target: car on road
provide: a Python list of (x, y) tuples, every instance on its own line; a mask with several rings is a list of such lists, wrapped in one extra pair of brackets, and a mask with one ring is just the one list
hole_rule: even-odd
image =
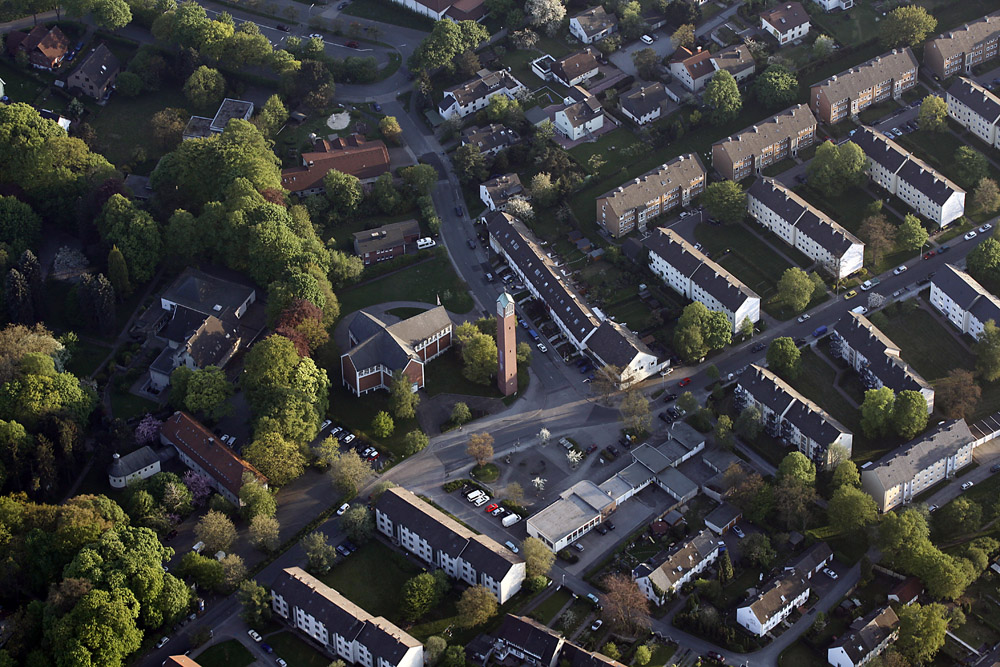
[(280, 667), (287, 667), (287, 663), (281, 658), (279, 657), (274, 660), (276, 660), (276, 664)]
[(695, 247), (696, 250), (701, 251), (703, 246), (702, 245), (701, 243), (696, 243), (694, 247)]
[(505, 546), (511, 551), (514, 553), (519, 553), (519, 549), (518, 548), (513, 542), (509, 540), (505, 542)]
[(543, 343), (539, 342), (535, 346), (543, 353), (547, 353), (547, 348)]
[(807, 321), (811, 317), (808, 313), (804, 313), (797, 318), (797, 322), (801, 323)]
[(284, 32), (288, 32), (291, 30), (290, 29), (287, 25), (278, 23), (276, 26), (277, 29), (282, 31)]
[(991, 473), (1000, 472), (1000, 463), (991, 466), (990, 471)]
[(261, 649), (265, 651), (266, 653), (271, 654), (273, 653), (273, 649), (270, 645), (266, 643), (262, 643), (261, 645)]
[(346, 46), (350, 48), (358, 49), (359, 48), (359, 44), (358, 42), (354, 40), (349, 40), (351, 41), (346, 42)]
[(601, 619), (597, 619), (591, 626), (591, 632), (595, 632), (599, 630), (603, 624), (603, 620)]
[(853, 290), (851, 290), (844, 294), (844, 299), (847, 300), (851, 299), (857, 296), (857, 291), (852, 289)]
[(248, 630), (248, 634), (254, 641), (258, 643), (262, 641), (262, 638), (255, 630), (252, 629)]
[(963, 491), (973, 487), (974, 485), (975, 484), (971, 481), (967, 481), (967, 482), (962, 483), (961, 488)]
[(376, 102), (374, 102), (372, 106), (376, 112), (380, 113), (382, 110), (380, 103)]
[(933, 250), (927, 252), (921, 257), (925, 260), (930, 259), (936, 255), (937, 253)]
[(677, 399), (678, 395), (674, 393), (668, 393), (664, 398), (664, 403), (668, 403)]
[(931, 504), (928, 508), (928, 512), (931, 513), (935, 512), (939, 507), (939, 506), (935, 504)]
[(940, 255), (944, 254), (950, 250), (950, 246), (948, 245), (941, 245), (937, 250), (937, 254)]
[(977, 237), (977, 232), (973, 230), (973, 231), (968, 232), (963, 238), (968, 241), (973, 239)]
[(823, 573), (825, 574), (829, 577), (834, 580), (836, 580), (839, 578), (836, 572), (829, 568), (823, 568)]
[(464, 213), (464, 209), (460, 206), (456, 206), (455, 211), (456, 215), (459, 217), (463, 217)]
[(708, 651), (706, 655), (710, 659), (715, 661), (719, 663), (725, 663), (725, 657), (715, 651)]
[(157, 642), (156, 647), (157, 649), (161, 648), (168, 643), (169, 639), (169, 637), (163, 637)]
[(343, 503), (337, 511), (337, 516), (341, 516), (350, 508), (349, 503)]
[(992, 224), (988, 223), (986, 223), (978, 229), (979, 234), (980, 233), (984, 233), (991, 229), (992, 229)]
[(734, 525), (732, 530), (735, 535), (740, 539), (742, 539), (745, 537), (745, 533), (742, 530), (738, 525)]
[(492, 503), (488, 505), (487, 505), (484, 511), (489, 512), (491, 512), (499, 507), (500, 506), (496, 503)]
[(680, 387), (684, 387), (688, 386), (691, 382), (692, 380), (690, 377), (686, 377), (679, 381), (678, 386)]
[(894, 275), (899, 275), (906, 271), (907, 267), (905, 265), (901, 265), (895, 269), (894, 270)]
[(313, 33), (308, 35), (310, 39), (314, 38), (319, 39), (324, 39), (323, 35), (319, 33)]
[(762, 342), (758, 342), (751, 347), (751, 352), (756, 353), (762, 351), (766, 348), (766, 344)]
[[(587, 597), (594, 606), (599, 609), (601, 608), (600, 602), (596, 595), (592, 593), (587, 593)], [(579, 547), (579, 551), (583, 551), (583, 547)]]

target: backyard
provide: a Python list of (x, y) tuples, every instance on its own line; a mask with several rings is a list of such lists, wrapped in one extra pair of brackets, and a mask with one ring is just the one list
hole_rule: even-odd
[(474, 306), (466, 285), (456, 274), (446, 254), (442, 251), (432, 259), (401, 270), (395, 273), (366, 282), (340, 292), (341, 312), (346, 315), (371, 305), (392, 301), (417, 301), (434, 304), (439, 297), (441, 302), (449, 311), (460, 314), (468, 313)]
[(777, 284), (786, 269), (791, 268), (791, 264), (784, 259), (747, 227), (741, 224), (734, 224), (717, 226), (701, 224), (695, 228), (695, 237), (703, 246), (703, 251), (732, 273), (765, 300), (775, 292)]
[(548, 624), (554, 620), (556, 616), (568, 602), (572, 599), (571, 594), (568, 589), (560, 588), (538, 605), (528, 616), (544, 624)]
[(411, 578), (421, 573), (423, 569), (378, 540), (374, 540), (362, 546), (348, 557), (339, 557), (330, 572), (320, 577), (322, 581), (374, 616), (383, 616), (394, 622), (402, 622), (398, 601), (403, 585)]
[(210, 647), (197, 656), (197, 663), (205, 667), (245, 667), (252, 664), (255, 660), (250, 651), (234, 638)]
[(285, 630), (276, 634), (266, 636), (265, 640), (274, 650), (274, 656), (283, 658), (289, 665), (296, 667), (326, 667), (331, 663), (330, 659), (298, 636), (292, 630)]

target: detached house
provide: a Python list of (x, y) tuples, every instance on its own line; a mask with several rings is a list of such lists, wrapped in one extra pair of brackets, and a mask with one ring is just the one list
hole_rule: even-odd
[(837, 667), (861, 667), (879, 655), (898, 638), (899, 619), (892, 607), (886, 606), (872, 612), (866, 616), (855, 620), (850, 627), (850, 631), (839, 638), (827, 651), (828, 663)]
[(67, 86), (72, 91), (77, 91), (99, 100), (105, 98), (113, 86), (120, 70), (120, 63), (103, 42), (85, 57), (78, 67), (67, 79)]
[(484, 127), (473, 126), (466, 129), (462, 132), (462, 145), (471, 144), (477, 147), (481, 154), (494, 155), (520, 141), (520, 137), (516, 132), (498, 124), (491, 124)]
[(1000, 327), (1000, 299), (981, 286), (974, 278), (950, 264), (946, 264), (932, 279), (929, 303), (940, 312), (960, 331), (978, 340), (987, 321), (992, 320)]
[(696, 92), (702, 90), (717, 71), (726, 70), (740, 83), (755, 72), (755, 63), (746, 45), (739, 44), (724, 49), (714, 54), (699, 46), (693, 52), (685, 47), (678, 48), (669, 64), (670, 73), (689, 91)]
[(565, 640), (546, 626), (530, 618), (508, 614), (495, 634), (494, 647), (498, 660), (502, 661), (511, 656), (532, 667), (556, 667), (559, 655)]
[(640, 86), (619, 97), (619, 107), (623, 114), (638, 125), (644, 125), (660, 117), (671, 99), (663, 83), (658, 82), (644, 86)]
[(818, 119), (826, 123), (835, 124), (850, 116), (854, 116), (872, 105), (888, 99), (898, 99), (904, 92), (917, 85), (918, 63), (910, 47), (891, 51), (813, 85), (810, 90), (810, 106)]
[(455, 117), (461, 118), (487, 107), (491, 98), (497, 95), (503, 95), (513, 100), (520, 96), (525, 89), (524, 85), (509, 72), (505, 70), (492, 71), (484, 68), (478, 72), (476, 78), (454, 87), (445, 90), (443, 98), (438, 107), (439, 114), (446, 120)]
[(567, 87), (571, 87), (585, 82), (597, 75), (599, 71), (598, 61), (589, 47), (584, 50), (553, 61), (549, 70), (552, 77)]
[(924, 51), (924, 65), (929, 68), (938, 79), (943, 80), (957, 73), (970, 74), (975, 66), (997, 57), (1000, 38), (1000, 13), (994, 13), (980, 18), (956, 29), (938, 36), (925, 42)]
[(810, 17), (800, 2), (784, 2), (778, 6), (760, 13), (761, 28), (775, 38), (781, 47), (808, 35), (810, 28)]
[(736, 134), (712, 145), (712, 164), (724, 178), (739, 181), (753, 174), (759, 174), (767, 167), (787, 157), (797, 155), (798, 151), (814, 144), (817, 121), (807, 106), (798, 104)]
[(28, 33), (15, 30), (7, 34), (6, 43), (7, 52), (12, 58), (22, 52), (27, 54), (29, 63), (35, 68), (50, 71), (59, 66), (63, 61), (70, 48), (69, 38), (56, 26), (48, 29), (41, 25), (37, 25)]
[(723, 542), (710, 531), (706, 529), (680, 545), (656, 567), (646, 563), (642, 563), (632, 570), (632, 578), (646, 597), (655, 604), (660, 605), (664, 603), (669, 595), (676, 593), (684, 584), (690, 581), (717, 560)]
[(108, 469), (109, 483), (114, 488), (124, 488), (133, 482), (151, 477), (161, 471), (159, 455), (149, 446), (144, 446), (122, 457), (117, 453), (113, 454), (112, 462)]
[(846, 10), (854, 7), (854, 0), (813, 0), (818, 4), (827, 12), (839, 9)]
[(386, 145), (380, 140), (368, 140), (360, 134), (353, 134), (332, 140), (318, 139), (314, 142), (313, 151), (302, 152), (300, 165), (282, 170), (282, 184), (283, 188), (301, 197), (324, 192), (323, 179), (329, 171), (334, 170), (355, 176), (363, 182), (370, 182), (390, 170), (390, 159)]
[(618, 20), (616, 14), (608, 14), (601, 5), (594, 8), (589, 9), (571, 18), (569, 24), (569, 30), (571, 34), (585, 44), (590, 44), (608, 36), (617, 30)]
[(948, 90), (946, 97), (948, 116), (990, 145), (1000, 149), (1000, 99), (988, 89), (973, 80), (960, 76)]
[(516, 173), (510, 173), (488, 180), (480, 185), (480, 198), (490, 211), (501, 211), (505, 210), (509, 201), (515, 197), (529, 198)]
[(554, 121), (554, 128), (573, 142), (592, 135), (603, 128), (605, 119), (603, 109), (597, 98), (592, 96), (587, 96), (583, 100), (570, 104), (555, 112)]

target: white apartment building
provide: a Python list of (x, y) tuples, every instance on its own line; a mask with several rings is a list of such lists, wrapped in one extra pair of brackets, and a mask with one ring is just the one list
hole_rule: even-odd
[(759, 223), (773, 232), (787, 244), (797, 249), (815, 261), (829, 273), (840, 280), (863, 268), (864, 254), (864, 243), (824, 213), (807, 202), (789, 188), (769, 177), (761, 177), (747, 191), (748, 212)]
[(950, 264), (946, 264), (932, 279), (929, 303), (940, 312), (960, 331), (977, 340), (981, 334), (987, 321), (992, 320), (1000, 327), (1000, 300), (984, 288), (968, 274), (958, 269)]
[(333, 589), (298, 567), (285, 568), (271, 586), (271, 604), (273, 612), (293, 628), (308, 636), (317, 643), (331, 656), (362, 667), (423, 667), (424, 653), (422, 643), (381, 616), (375, 618)]
[(490, 99), (497, 95), (503, 95), (513, 100), (518, 98), (525, 90), (525, 86), (506, 70), (491, 71), (484, 68), (478, 72), (476, 78), (446, 90), (437, 110), (445, 120), (455, 117), (463, 118), (488, 106)]
[(778, 6), (760, 13), (761, 28), (775, 38), (781, 47), (807, 35), (810, 29), (810, 18), (804, 7), (798, 2), (784, 2)]
[(821, 467), (828, 465), (831, 459), (831, 448), (835, 445), (842, 447), (849, 458), (852, 451), (853, 434), (817, 404), (806, 398), (768, 369), (753, 363), (741, 376), (735, 391), (735, 399), (740, 410), (753, 405), (761, 412), (763, 424), (766, 432), (798, 450)]
[(583, 100), (570, 104), (556, 111), (554, 117), (554, 123), (555, 129), (572, 141), (579, 140), (592, 135), (603, 128), (605, 120), (602, 106), (596, 97), (590, 96)]
[(656, 567), (644, 562), (632, 570), (632, 576), (639, 588), (650, 601), (658, 605), (663, 604), (669, 595), (676, 593), (684, 584), (690, 581), (717, 560), (723, 542), (709, 530), (705, 529), (681, 545), (671, 553)]
[(502, 605), (519, 591), (525, 578), (525, 560), (488, 537), (475, 533), (405, 489), (397, 487), (388, 490), (379, 498), (375, 509), (377, 530), (429, 565), (443, 570), (449, 577), (463, 581), (470, 585), (482, 585), (491, 591)]
[(880, 186), (899, 198), (915, 212), (942, 227), (964, 215), (966, 194), (964, 190), (921, 160), (915, 157), (885, 135), (864, 125), (856, 133), (853, 140), (864, 152), (868, 159), (867, 171), (870, 178)]
[(671, 229), (660, 228), (642, 242), (648, 253), (649, 268), (655, 273), (671, 288), (686, 298), (703, 303), (709, 310), (723, 312), (732, 325), (734, 332), (738, 332), (746, 320), (756, 324), (760, 318), (760, 297), (720, 265), (711, 260)]
[(795, 608), (805, 603), (809, 596), (811, 589), (809, 579), (793, 569), (774, 581), (748, 605), (737, 607), (736, 621), (752, 634), (762, 637), (768, 633), (790, 614)]
[(898, 638), (899, 619), (892, 607), (886, 605), (851, 624), (850, 631), (841, 636), (828, 650), (828, 663), (836, 667), (861, 667), (879, 655)]
[(973, 80), (960, 76), (947, 91), (946, 99), (949, 116), (988, 144), (1000, 149), (1000, 98)]
[(915, 439), (891, 452), (871, 466), (861, 471), (862, 489), (874, 498), (880, 512), (886, 512), (898, 506), (908, 504), (925, 490), (943, 480), (954, 477), (958, 471), (971, 463), (976, 439), (964, 420), (950, 420), (941, 423)]

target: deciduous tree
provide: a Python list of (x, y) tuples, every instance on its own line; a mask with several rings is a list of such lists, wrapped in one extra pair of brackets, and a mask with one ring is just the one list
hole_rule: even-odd
[(301, 544), (306, 554), (308, 563), (307, 568), (312, 574), (323, 574), (330, 570), (336, 557), (336, 549), (328, 543), (327, 535), (319, 531), (315, 531), (303, 537)]
[(399, 419), (410, 419), (415, 417), (415, 411), (420, 399), (419, 394), (413, 390), (413, 382), (401, 371), (395, 371), (390, 386), (390, 407), (394, 416)]
[(355, 495), (365, 481), (374, 473), (370, 463), (362, 459), (355, 449), (345, 452), (339, 452), (330, 459), (330, 471), (331, 480), (335, 487), (343, 493), (351, 496)]
[(631, 577), (620, 573), (616, 573), (606, 576), (603, 581), (605, 592), (601, 597), (605, 617), (615, 629), (629, 635), (637, 635), (650, 628), (651, 622), (649, 614), (649, 601)]
[(395, 428), (394, 422), (390, 414), (384, 411), (379, 411), (373, 418), (371, 429), (373, 434), (376, 438), (383, 439), (387, 438), (392, 435)]
[(864, 182), (867, 159), (863, 151), (852, 141), (848, 141), (838, 146), (830, 142), (823, 142), (818, 146), (814, 157), (807, 167), (809, 184), (829, 197), (836, 197), (851, 187), (857, 186)]
[(658, 67), (661, 58), (658, 53), (652, 48), (646, 48), (632, 52), (632, 60), (639, 74), (643, 79), (652, 80), (657, 79)]
[(975, 382), (972, 372), (965, 369), (954, 369), (949, 372), (948, 376), (939, 381), (935, 387), (935, 408), (939, 410), (949, 419), (962, 419), (973, 413), (981, 397), (981, 389)]
[(865, 249), (871, 264), (879, 265), (887, 253), (893, 249), (895, 242), (895, 230), (882, 213), (866, 217), (863, 221), (859, 230), (859, 235), (865, 242)]
[(624, 394), (620, 407), (620, 417), (627, 430), (635, 434), (645, 433), (649, 431), (651, 423), (649, 400), (640, 389), (631, 389)]
[(199, 540), (205, 543), (207, 552), (212, 553), (229, 550), (236, 538), (236, 529), (229, 517), (217, 511), (209, 510), (195, 526), (195, 533)]
[(128, 269), (124, 257), (118, 247), (113, 245), (109, 252), (107, 261), (108, 267), (108, 277), (119, 299), (123, 299), (127, 297), (131, 294), (132, 288), (129, 278)]
[(421, 618), (439, 602), (439, 593), (437, 583), (433, 575), (425, 572), (417, 575), (406, 581), (403, 586), (401, 594), (401, 603), (403, 615), (407, 620), (415, 621)]
[(463, 627), (475, 627), (483, 624), (496, 614), (498, 607), (497, 600), (493, 593), (483, 585), (468, 587), (462, 594), (456, 605), (459, 625)]
[(429, 443), (429, 437), (417, 428), (407, 433), (404, 437), (404, 452), (406, 456), (410, 456), (423, 450)]
[(284, 126), (288, 118), (288, 109), (277, 94), (269, 96), (259, 113), (256, 120), (261, 132), (267, 136), (272, 137)]
[(979, 184), (989, 173), (989, 163), (982, 153), (968, 146), (963, 145), (956, 149), (953, 160), (953, 166), (956, 182), (967, 190), (971, 190)]
[(900, 608), (898, 612), (900, 622), (898, 639), (896, 645), (899, 652), (915, 664), (923, 664), (931, 662), (944, 645), (948, 628), (946, 607), (938, 603), (923, 605), (916, 603)]
[(463, 183), (482, 182), (488, 174), (485, 158), (475, 144), (469, 143), (461, 146), (455, 150), (452, 160), (460, 181)]
[(880, 437), (887, 434), (891, 423), (895, 398), (893, 390), (887, 386), (877, 389), (867, 390), (861, 406), (861, 423), (863, 431), (869, 438)]
[(366, 505), (356, 504), (350, 507), (340, 518), (340, 527), (351, 540), (359, 544), (365, 544), (372, 538), (375, 532), (375, 522), (373, 514)]
[(940, 132), (947, 129), (947, 105), (942, 97), (935, 95), (928, 95), (922, 100), (918, 114), (918, 120), (921, 131)]
[(748, 406), (742, 410), (735, 423), (734, 428), (736, 432), (746, 439), (753, 441), (760, 433), (762, 429), (762, 416), (759, 409), (753, 406)]
[(834, 470), (830, 484), (831, 488), (836, 489), (847, 486), (856, 488), (860, 488), (861, 484), (859, 472), (855, 463), (849, 459), (839, 463)]
[(713, 123), (720, 125), (735, 119), (742, 107), (742, 99), (736, 82), (732, 75), (726, 70), (718, 70), (706, 86), (703, 96), (704, 103), (711, 109), (711, 115)]
[(184, 109), (173, 107), (168, 107), (154, 114), (150, 119), (150, 123), (153, 135), (160, 147), (166, 150), (172, 150), (181, 142), (183, 134), (190, 116)]
[(759, 76), (754, 85), (754, 92), (757, 99), (763, 106), (769, 109), (778, 109), (785, 108), (794, 103), (798, 95), (799, 85), (795, 75), (781, 64), (771, 64)]
[(984, 213), (990, 214), (995, 212), (1000, 206), (1000, 186), (997, 185), (996, 181), (990, 178), (982, 178), (976, 187), (973, 198), (977, 208)]
[(192, 73), (185, 83), (183, 89), (186, 98), (194, 107), (204, 109), (218, 104), (224, 98), (226, 85), (225, 79), (219, 71), (202, 65)]
[(1000, 378), (1000, 331), (993, 320), (988, 320), (985, 324), (984, 328), (973, 348), (976, 358), (976, 374), (985, 381), (992, 382)]
[(733, 223), (741, 221), (746, 213), (746, 193), (740, 184), (731, 180), (724, 180), (708, 185), (702, 198), (708, 212), (711, 217), (726, 223)]
[(817, 60), (821, 60), (829, 56), (833, 51), (835, 44), (835, 40), (831, 37), (827, 35), (818, 35), (813, 44), (812, 51), (813, 55)]
[(279, 535), (280, 527), (278, 520), (275, 517), (263, 514), (258, 514), (252, 518), (249, 528), (249, 532), (251, 544), (256, 548), (265, 552), (273, 552), (280, 544), (280, 539)]
[(802, 312), (809, 305), (816, 287), (805, 271), (797, 267), (790, 267), (784, 271), (779, 281), (777, 299), (795, 313)]
[(393, 116), (384, 116), (379, 122), (379, 128), (380, 132), (387, 141), (395, 146), (401, 144), (402, 130), (397, 119)]
[(338, 220), (342, 220), (354, 214), (362, 200), (362, 190), (360, 182), (356, 176), (344, 173), (335, 169), (330, 169), (323, 178), (324, 191), (330, 203), (331, 214)]
[(695, 42), (695, 26), (690, 23), (686, 23), (679, 26), (671, 35), (671, 43), (676, 48), (684, 47), (689, 49), (693, 47)]
[(257, 436), (244, 450), (243, 454), (245, 459), (252, 464), (268, 478), (270, 484), (276, 487), (283, 486), (302, 475), (305, 467), (305, 459), (297, 445), (275, 432), (265, 432)]
[(548, 576), (555, 559), (555, 555), (540, 539), (533, 537), (528, 537), (522, 542), (521, 549), (526, 562), (527, 577), (544, 576)]
[(776, 373), (787, 379), (794, 379), (799, 374), (801, 353), (791, 337), (780, 337), (773, 340), (768, 348), (766, 356), (768, 366)]
[(892, 419), (893, 427), (897, 434), (909, 441), (925, 429), (928, 421), (927, 402), (925, 398), (920, 392), (913, 390), (904, 390), (896, 394), (893, 406)]
[(844, 533), (864, 527), (876, 521), (878, 508), (873, 498), (867, 493), (852, 485), (843, 485), (833, 493), (828, 505), (827, 512), (830, 523), (839, 533)]
[(914, 5), (898, 7), (889, 13), (888, 17), (880, 23), (880, 39), (886, 48), (893, 48), (901, 46), (915, 46), (924, 40), (927, 35), (935, 30), (937, 21), (924, 7)]
[(254, 625), (270, 620), (271, 615), (271, 600), (270, 593), (262, 586), (252, 579), (246, 579), (240, 583), (236, 596), (241, 606), (240, 616), (247, 624)]
[(777, 555), (771, 544), (770, 538), (765, 534), (756, 532), (747, 536), (740, 544), (740, 548), (742, 555), (762, 569), (767, 569)]
[(461, 401), (455, 403), (452, 409), (451, 416), (451, 421), (457, 425), (462, 425), (470, 421), (472, 417), (470, 409), (466, 403)]
[(466, 447), (466, 453), (476, 461), (477, 466), (481, 467), (487, 464), (493, 459), (494, 453), (493, 445), (494, 441), (493, 437), (488, 433), (475, 433), (470, 435)]

